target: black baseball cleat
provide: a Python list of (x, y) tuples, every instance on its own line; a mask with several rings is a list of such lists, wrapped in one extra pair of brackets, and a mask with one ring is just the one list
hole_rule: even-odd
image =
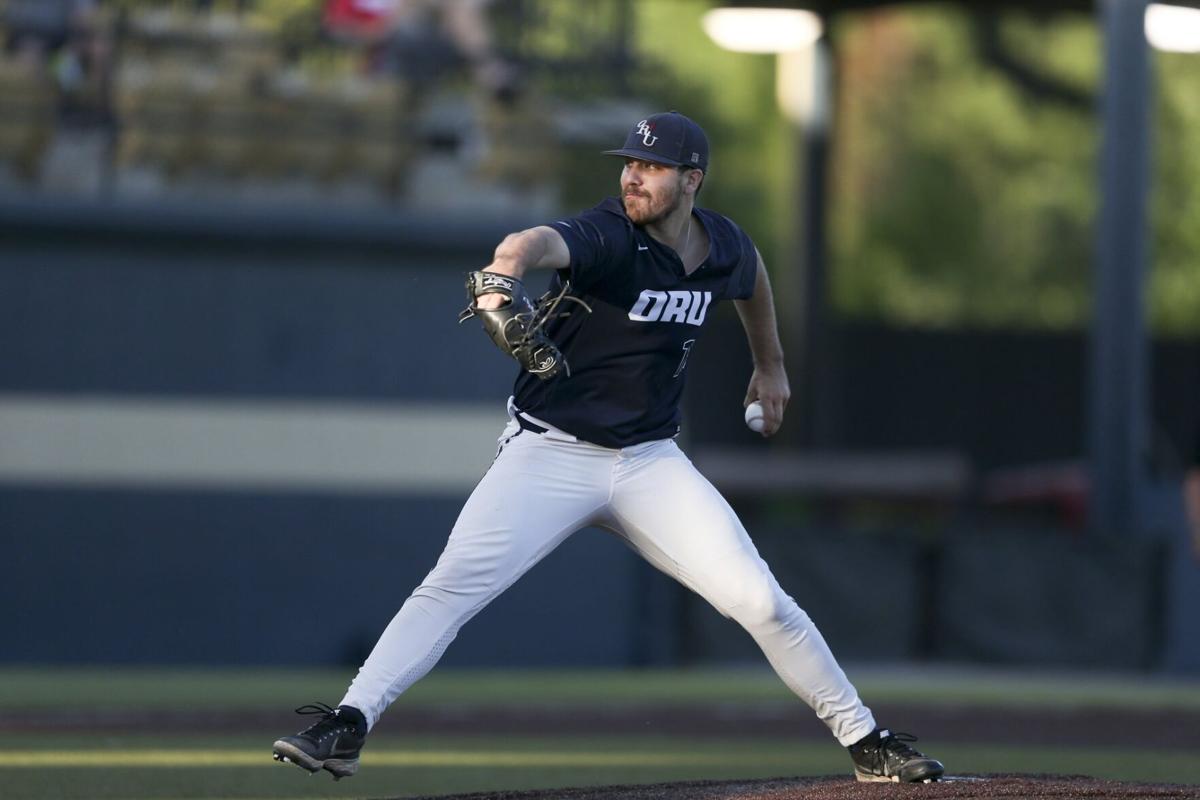
[(940, 762), (926, 756), (908, 744), (918, 738), (907, 733), (893, 732), (886, 729), (878, 729), (848, 748), (855, 766), (855, 773), (858, 781), (869, 782), (897, 782), (912, 783), (937, 781), (943, 774), (944, 768)]
[(300, 706), (295, 713), (306, 715), (321, 714), (321, 719), (300, 733), (280, 738), (273, 745), (274, 760), (295, 764), (313, 774), (322, 769), (329, 771), (336, 780), (353, 775), (358, 771), (360, 753), (367, 731), (366, 719), (359, 710), (350, 706), (341, 706), (335, 709), (323, 703)]

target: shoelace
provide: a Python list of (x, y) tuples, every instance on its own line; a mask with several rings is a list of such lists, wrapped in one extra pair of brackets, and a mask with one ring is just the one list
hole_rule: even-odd
[(919, 758), (924, 756), (912, 747), (908, 743), (917, 741), (918, 737), (904, 732), (892, 732), (889, 736), (882, 738), (878, 746), (880, 751), (887, 755), (892, 755), (902, 759)]
[(302, 715), (321, 715), (322, 719), (317, 721), (303, 732), (310, 735), (321, 734), (338, 727), (347, 726), (353, 729), (353, 725), (339, 717), (336, 709), (324, 703), (317, 703), (303, 705), (295, 709), (295, 713)]

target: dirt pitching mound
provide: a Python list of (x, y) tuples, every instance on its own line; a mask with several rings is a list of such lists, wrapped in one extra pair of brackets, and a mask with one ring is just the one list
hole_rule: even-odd
[(949, 776), (941, 782), (930, 784), (904, 784), (860, 783), (844, 776), (812, 778), (778, 778), (761, 780), (684, 782), (661, 784), (479, 793), (437, 797), (437, 800), (876, 800), (902, 797), (908, 800), (948, 798), (1084, 798), (1132, 800), (1145, 798), (1191, 800), (1200, 800), (1200, 786), (1141, 784), (1102, 780), (1081, 776), (1015, 775), (990, 774), (966, 776)]

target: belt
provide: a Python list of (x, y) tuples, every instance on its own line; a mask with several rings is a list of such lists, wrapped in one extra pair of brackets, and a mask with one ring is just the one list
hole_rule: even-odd
[(543, 426), (537, 424), (529, 420), (522, 414), (517, 412), (515, 416), (520, 428), (533, 433), (540, 434), (546, 433), (549, 429)]

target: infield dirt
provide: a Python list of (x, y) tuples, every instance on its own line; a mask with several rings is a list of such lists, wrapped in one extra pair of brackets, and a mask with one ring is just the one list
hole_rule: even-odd
[[(907, 800), (951, 798), (1026, 798), (1033, 800), (1048, 798), (1086, 798), (1098, 800), (1132, 800), (1143, 798), (1166, 800), (1193, 800), (1200, 797), (1200, 787), (1157, 784), (1139, 784), (1100, 780), (1087, 777), (992, 774), (954, 777), (938, 783), (913, 785), (859, 783), (847, 777), (783, 778), (711, 782), (707, 781), (628, 786), (487, 793), (441, 796), (436, 800), (879, 800), (883, 798), (903, 798)], [(410, 800), (435, 800), (431, 798), (414, 798)]]

